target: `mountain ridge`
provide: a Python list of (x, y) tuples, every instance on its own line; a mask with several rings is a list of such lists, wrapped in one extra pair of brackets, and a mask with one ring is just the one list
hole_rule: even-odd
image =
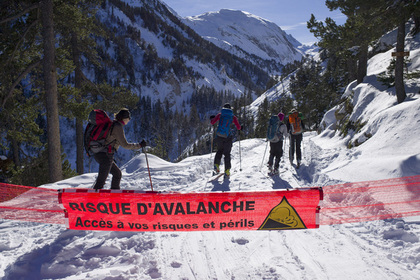
[(292, 35), (286, 33), (278, 26), (274, 23), (263, 18), (244, 11), (227, 9), (222, 9), (217, 12), (208, 12), (200, 15), (184, 18), (183, 22), (194, 30), (202, 37), (220, 47), (238, 56), (253, 62), (253, 63), (262, 67), (272, 75), (277, 75), (281, 74), (281, 66), (302, 58), (303, 54), (297, 47), (301, 45)]

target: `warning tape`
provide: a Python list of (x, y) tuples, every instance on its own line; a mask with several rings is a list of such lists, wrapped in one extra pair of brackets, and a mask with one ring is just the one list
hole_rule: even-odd
[[(416, 216), (420, 216), (420, 175), (371, 181), (338, 184), (322, 187), (323, 193), (320, 198), (321, 202), (319, 213), (319, 221), (315, 224), (326, 225), (360, 222)], [(63, 209), (60, 205), (58, 191), (53, 189), (39, 188), (0, 183), (0, 219), (7, 219), (43, 223), (66, 224), (66, 216)], [(132, 194), (149, 193), (143, 191), (125, 190), (115, 191), (124, 194)], [(66, 189), (69, 193), (89, 192), (92, 190)], [(109, 190), (100, 190), (102, 194), (116, 192)], [(269, 226), (266, 222), (262, 224)]]

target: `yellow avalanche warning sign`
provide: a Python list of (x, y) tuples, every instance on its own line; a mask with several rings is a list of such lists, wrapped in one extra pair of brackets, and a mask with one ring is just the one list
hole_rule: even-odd
[(306, 229), (306, 227), (302, 220), (299, 216), (295, 209), (291, 206), (285, 197), (283, 197), (282, 201), (276, 206), (272, 209), (262, 224), (259, 228), (259, 230), (275, 230), (296, 229)]

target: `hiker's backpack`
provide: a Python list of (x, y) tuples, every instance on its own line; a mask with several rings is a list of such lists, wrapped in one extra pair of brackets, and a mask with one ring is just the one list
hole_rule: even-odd
[(301, 117), (299, 115), (296, 117), (295, 118), (294, 114), (290, 114), (289, 117), (289, 121), (291, 129), (291, 133), (297, 135), (295, 134), (300, 134), (303, 132), (302, 127)]
[(280, 126), (281, 124), (279, 120), (278, 116), (274, 115), (270, 117), (268, 129), (267, 134), (267, 140), (273, 143), (277, 143), (279, 140), (283, 140), (283, 136), (281, 132), (280, 131)]
[(230, 132), (230, 127), (233, 120), (233, 112), (232, 110), (227, 108), (223, 108), (221, 111), (221, 115), (220, 117), (218, 126), (216, 132), (217, 136), (221, 137), (226, 138), (229, 136)]
[(96, 109), (89, 112), (88, 122), (84, 134), (84, 146), (86, 151), (89, 156), (101, 152), (106, 152), (108, 147), (104, 145), (107, 137), (112, 131), (113, 123), (109, 116), (108, 116), (106, 112), (100, 109)]

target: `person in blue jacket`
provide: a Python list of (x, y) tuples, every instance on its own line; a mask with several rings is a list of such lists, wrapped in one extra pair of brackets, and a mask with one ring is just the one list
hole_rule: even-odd
[(230, 132), (230, 128), (232, 123), (235, 125), (238, 130), (241, 130), (241, 126), (237, 118), (233, 113), (231, 105), (229, 103), (225, 103), (220, 113), (215, 116), (210, 116), (211, 124), (213, 125), (219, 122), (216, 132), (217, 136), (215, 140), (215, 144), (217, 145), (217, 151), (214, 160), (214, 174), (218, 174), (220, 171), (220, 164), (223, 155), (224, 157), (225, 169), (224, 176), (228, 178), (230, 176), (231, 162), (231, 150), (233, 141), (233, 137)]

